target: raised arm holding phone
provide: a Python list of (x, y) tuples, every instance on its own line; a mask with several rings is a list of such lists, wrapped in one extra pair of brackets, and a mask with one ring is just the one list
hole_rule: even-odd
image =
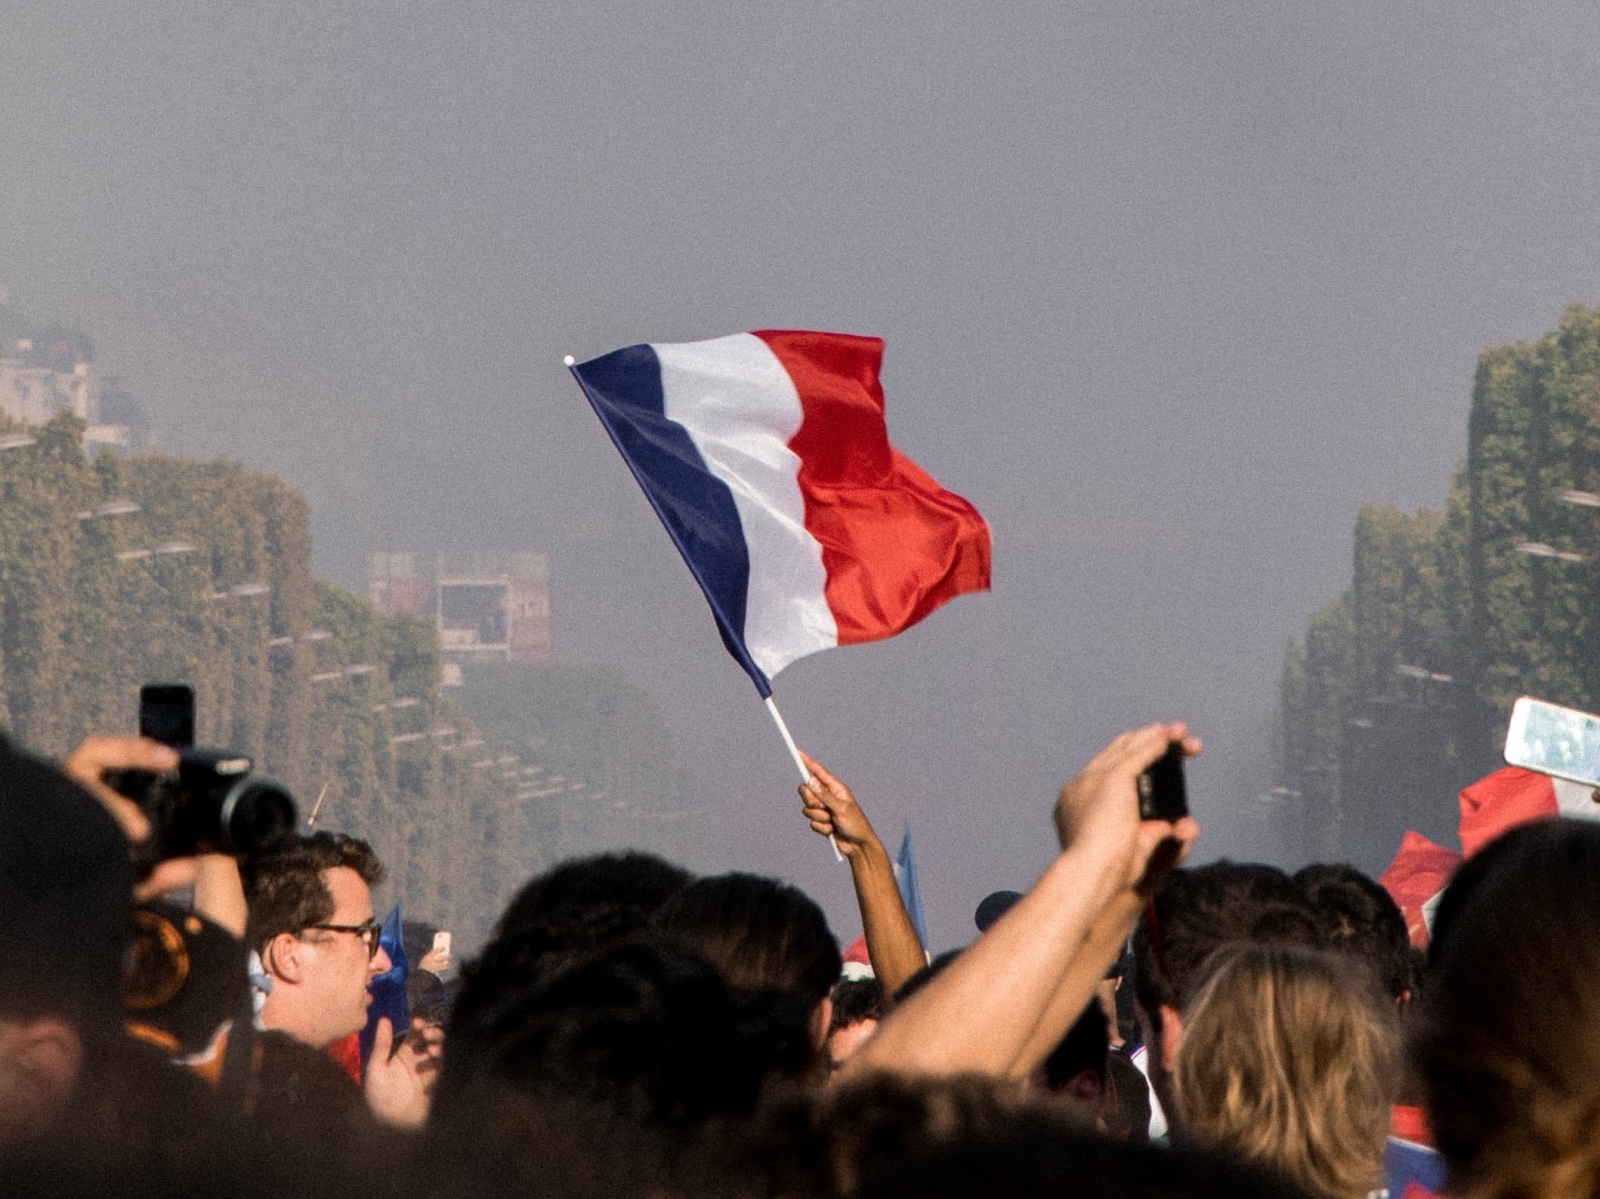
[(1062, 850), (1038, 882), (983, 937), (887, 1017), (872, 1040), (852, 1057), (840, 1074), (844, 1078), (876, 1069), (932, 1073), (1016, 1074), (1030, 1069), (1050, 1051), (1086, 1006), (1146, 896), (1183, 857), (1201, 830), (1193, 818), (1141, 819), (1141, 779), (1178, 744), (1184, 756), (1195, 756), (1202, 747), (1182, 723), (1161, 723), (1122, 733), (1061, 790), (1053, 815)]

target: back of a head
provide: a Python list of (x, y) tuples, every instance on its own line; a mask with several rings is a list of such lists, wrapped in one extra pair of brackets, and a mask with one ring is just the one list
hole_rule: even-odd
[(1388, 995), (1398, 1000), (1413, 989), (1411, 949), (1405, 918), (1397, 903), (1381, 885), (1352, 866), (1341, 864), (1317, 864), (1302, 868), (1292, 879), (1303, 890), (1322, 921), (1329, 951), (1350, 956), (1363, 962)]
[(618, 947), (535, 986), (507, 988), (468, 1018), (454, 1021), (434, 1104), (434, 1121), (445, 1126), (472, 1120), (495, 1093), (507, 1090), (540, 1100), (587, 1103), (627, 1126), (681, 1131), (711, 1117), (747, 1117), (769, 1078), (800, 1073), (810, 1058), (804, 1006), (770, 991), (747, 997), (735, 995), (709, 963), (668, 945), (632, 944)]
[(564, 908), (582, 913), (602, 906), (635, 909), (646, 920), (661, 904), (693, 880), (689, 872), (650, 853), (629, 851), (599, 854), (565, 861), (528, 881), (508, 905), (496, 926), (495, 936), (503, 936), (525, 926), (541, 922)]
[(1325, 934), (1306, 896), (1283, 871), (1265, 864), (1222, 862), (1172, 871), (1164, 880), (1134, 934), (1135, 984), (1138, 1001), (1153, 1018), (1162, 1005), (1181, 1011), (1193, 998), (1204, 963), (1216, 950), (1229, 943), (1284, 944), (1322, 949)]
[(1430, 974), (1412, 1040), (1413, 1062), (1425, 1084), (1436, 1142), (1450, 1165), (1452, 1194), (1469, 1197), (1592, 1195), (1600, 1191), (1600, 1144), (1594, 1137), (1593, 1116), (1600, 1102), (1600, 824), (1552, 819), (1512, 829), (1463, 865), (1439, 904), (1430, 954)]
[(731, 873), (697, 880), (674, 895), (657, 911), (652, 924), (665, 937), (698, 953), (717, 967), (729, 984), (737, 988), (770, 988), (794, 995), (813, 1006), (827, 998), (843, 967), (839, 948), (820, 907), (801, 890), (778, 880), (744, 873)]
[(0, 1015), (21, 1018), (59, 1016), (86, 1027), (117, 1027), (124, 948), (129, 928), (133, 874), (126, 837), (102, 805), (48, 764), (0, 746), (0, 929), (4, 929), (4, 951), (0, 953)]
[(539, 986), (570, 968), (596, 958), (608, 950), (636, 938), (646, 927), (646, 918), (634, 906), (597, 904), (588, 906), (564, 905), (513, 927), (491, 940), (478, 957), (465, 965), (451, 1016), (452, 1024), (471, 1021), (511, 991)]
[(750, 1197), (921, 1199), (1020, 1199), (1088, 1195), (1120, 1199), (1286, 1199), (1298, 1193), (1278, 1179), (1188, 1148), (1132, 1149), (1091, 1133), (1053, 1102), (1036, 1098), (1016, 1081), (976, 1074), (910, 1075), (882, 1071), (868, 1073), (820, 1090), (781, 1092), (764, 1103), (756, 1119), (730, 1135), (702, 1140), (693, 1176), (686, 1176), (679, 1194)]
[(1361, 965), (1340, 956), (1288, 946), (1235, 944), (1220, 951), (1205, 968), (1205, 982), (1188, 1008), (1174, 1076), (1177, 1116), (1195, 1140), (1282, 1173), (1310, 1192), (1331, 1199), (1360, 1199), (1382, 1185), (1384, 1140), (1399, 1078), (1398, 1014)]
[(369, 844), (357, 838), (324, 830), (295, 838), (263, 856), (244, 862), (244, 877), (249, 909), (247, 944), (257, 951), (281, 933), (299, 934), (311, 925), (331, 919), (336, 904), (322, 876), (326, 871), (341, 867), (355, 871), (370, 888), (384, 879), (384, 868)]
[(755, 1122), (740, 1139), (715, 1148), (745, 1159), (746, 1170), (730, 1169), (712, 1151), (713, 1175), (746, 1173), (751, 1165), (762, 1178), (764, 1187), (750, 1188), (753, 1193), (817, 1196), (852, 1195), (858, 1191), (864, 1174), (888, 1173), (940, 1144), (1004, 1128), (1007, 1112), (1027, 1100), (1022, 1087), (1011, 1080), (969, 1074), (944, 1076), (907, 1075), (878, 1070), (820, 1090), (786, 1091), (764, 1104)]
[(881, 985), (876, 978), (842, 979), (832, 989), (832, 1015), (829, 1032), (869, 1020), (882, 1020), (886, 1007)]
[(1088, 1134), (1037, 1109), (1023, 1107), (1006, 1117), (1001, 1126), (972, 1135), (952, 1136), (900, 1160), (869, 1163), (857, 1194), (862, 1199), (1051, 1199), (1061, 1196), (1091, 1195), (1111, 1199), (1281, 1199), (1297, 1194), (1280, 1179), (1218, 1157), (1188, 1149), (1129, 1144)]
[(1098, 1003), (1091, 1002), (1044, 1062), (1046, 1084), (1051, 1091), (1060, 1091), (1086, 1071), (1091, 1071), (1100, 1082), (1104, 1083), (1109, 1045), (1109, 1032), (1104, 1014)]

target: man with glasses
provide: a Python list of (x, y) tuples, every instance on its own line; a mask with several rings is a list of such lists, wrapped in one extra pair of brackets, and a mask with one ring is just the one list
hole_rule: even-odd
[[(255, 1094), (268, 1103), (279, 1092), (288, 1107), (302, 1106), (307, 1095), (331, 1108), (360, 1108), (360, 1097), (325, 1052), (330, 1044), (366, 1027), (371, 980), (392, 967), (380, 945), (370, 888), (382, 880), (384, 869), (367, 842), (339, 834), (318, 831), (248, 865), (249, 943), (261, 960), (257, 986), (266, 993), (256, 1022), (264, 1032), (251, 1054), (261, 1063), (255, 1085), (242, 1088), (247, 1104)], [(418, 1128), (425, 1118), (439, 1048), (437, 1030), (408, 1038), (395, 1049), (395, 1032), (381, 1021), (365, 1074), (366, 1102), (375, 1116), (395, 1125)], [(292, 1052), (285, 1039), (315, 1053)]]

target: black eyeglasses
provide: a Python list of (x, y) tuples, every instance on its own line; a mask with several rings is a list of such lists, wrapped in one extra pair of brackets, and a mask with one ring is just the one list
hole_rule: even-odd
[(380, 946), (381, 925), (373, 919), (359, 925), (346, 925), (323, 923), (308, 925), (307, 928), (324, 931), (349, 933), (360, 936), (367, 944), (369, 959), (376, 956)]

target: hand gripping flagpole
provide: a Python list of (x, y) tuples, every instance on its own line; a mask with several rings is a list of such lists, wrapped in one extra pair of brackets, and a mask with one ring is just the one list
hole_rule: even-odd
[[(803, 783), (813, 782), (813, 776), (805, 764), (797, 745), (772, 697), (769, 695), (764, 698), (764, 704), (777, 727), (799, 771)], [(843, 863), (844, 859), (834, 835), (830, 834), (828, 839), (837, 860)]]

